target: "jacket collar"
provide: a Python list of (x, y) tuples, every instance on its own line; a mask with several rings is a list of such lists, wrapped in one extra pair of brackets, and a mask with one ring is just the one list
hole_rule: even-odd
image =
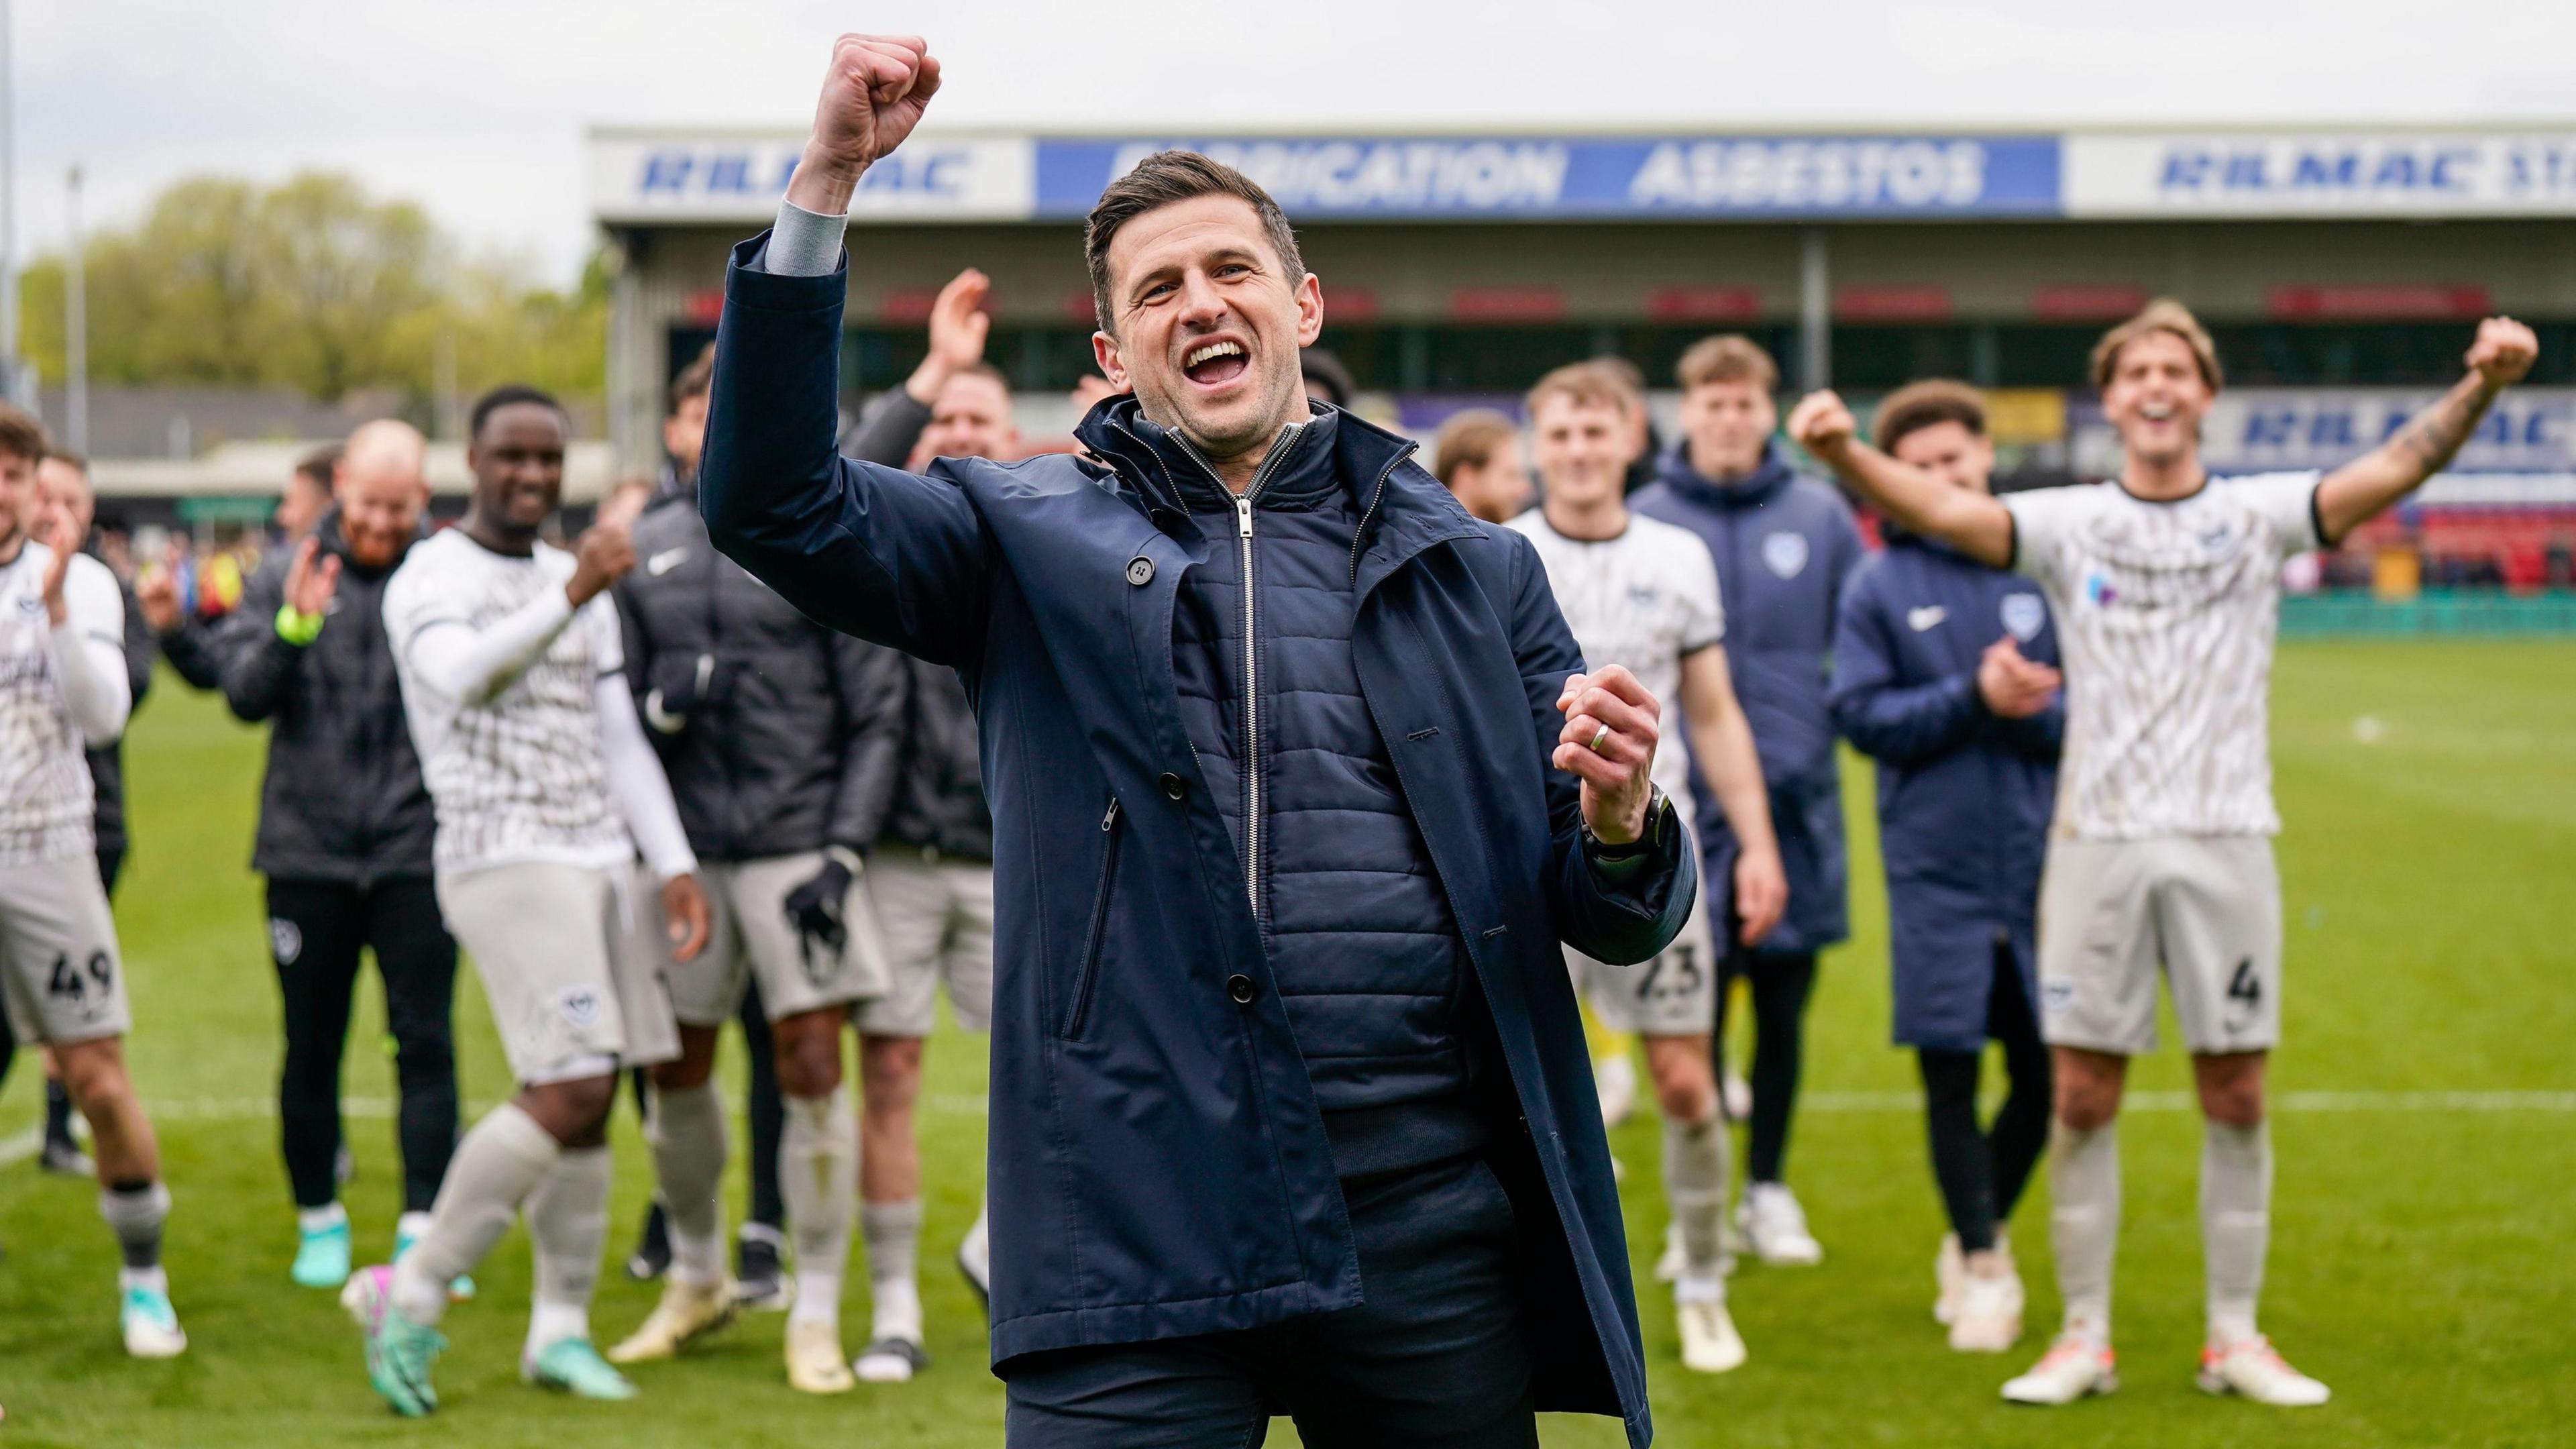
[(1767, 441), (1762, 461), (1749, 476), (1724, 484), (1699, 473), (1689, 462), (1686, 440), (1678, 442), (1661, 456), (1657, 478), (1681, 498), (1715, 509), (1758, 508), (1780, 495), (1795, 478), (1777, 438)]
[[(1429, 474), (1409, 461), (1419, 444), (1343, 409), (1319, 402), (1312, 405), (1317, 415), (1299, 446), (1317, 450), (1296, 463), (1301, 481), (1329, 456), (1332, 475), (1346, 489), (1362, 521), (1356, 556), (1360, 582), (1371, 583), (1425, 547), (1451, 538), (1484, 536), (1485, 530)], [(1076, 437), (1096, 457), (1108, 463), (1157, 527), (1172, 532), (1185, 524), (1188, 501), (1181, 479), (1204, 469), (1167, 431), (1145, 419), (1131, 393), (1097, 403), (1075, 430)]]

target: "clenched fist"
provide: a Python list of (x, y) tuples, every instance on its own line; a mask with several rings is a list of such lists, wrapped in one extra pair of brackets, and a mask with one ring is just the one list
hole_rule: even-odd
[(892, 152), (914, 129), (940, 83), (940, 66), (920, 37), (847, 34), (837, 40), (818, 101), (812, 130), (787, 189), (787, 199), (801, 208), (826, 215), (844, 214), (861, 175), (878, 159)]
[(2466, 365), (2478, 374), (2486, 387), (2492, 392), (2517, 384), (2526, 376), (2537, 358), (2537, 338), (2529, 327), (2511, 318), (2499, 316), (2483, 320), (2466, 358)]
[(1856, 437), (1858, 423), (1848, 407), (1833, 391), (1823, 390), (1806, 395), (1792, 410), (1787, 425), (1788, 434), (1811, 454), (1821, 460), (1849, 445)]
[(566, 587), (567, 599), (577, 610), (633, 569), (636, 560), (631, 536), (625, 527), (612, 523), (599, 523), (586, 530), (575, 545), (576, 568)]

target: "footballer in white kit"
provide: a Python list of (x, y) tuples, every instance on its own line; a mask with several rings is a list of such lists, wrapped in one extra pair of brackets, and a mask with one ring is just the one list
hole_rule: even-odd
[(2337, 541), (2439, 472), (2462, 448), (2501, 390), (2526, 375), (2538, 352), (2531, 330), (2505, 317), (2479, 325), (2460, 381), (2377, 450), (2330, 472), (2213, 479), (2199, 461), (2199, 428), (2222, 382), (2209, 334), (2180, 304), (2161, 300), (2104, 336), (2093, 357), (2094, 382), (2125, 449), (2118, 481), (1992, 497), (1954, 489), (1857, 441), (1850, 412), (1829, 392), (1808, 397), (1792, 416), (1791, 433), (1902, 525), (2038, 581), (2054, 609), (2069, 694), (2059, 794), (2039, 903), (2040, 1027), (2055, 1057), (2057, 1091), (2051, 1143), (2052, 1235), (2065, 1322), (2040, 1364), (2003, 1387), (2012, 1402), (2057, 1405), (2116, 1387), (2110, 1338), (2111, 1275), (2120, 1209), (2116, 1122), (2128, 1056), (2153, 1049), (2156, 976), (2167, 979), (2206, 1118), (2200, 1196), (2207, 1285), (2207, 1328), (2198, 1383), (2206, 1390), (2286, 1407), (2324, 1403), (2328, 1388), (2289, 1366), (2257, 1329), (2255, 1311), (2267, 1255), (2272, 1159), (2263, 1106), (2266, 1053), (2279, 1041), (2282, 907), (2270, 840), (2281, 824), (2272, 803), (2266, 699), (2283, 561)]
[[(1588, 670), (1625, 666), (1656, 699), (1678, 701), (1680, 721), (1661, 735), (1649, 773), (1655, 788), (1685, 808), (1694, 797), (1693, 754), (1740, 841), (1732, 894), (1746, 944), (1772, 928), (1786, 902), (1786, 888), (1750, 727), (1732, 689), (1722, 646), (1724, 623), (1714, 559), (1696, 534), (1629, 512), (1623, 498), (1625, 466), (1641, 401), (1618, 376), (1595, 364), (1575, 364), (1540, 379), (1527, 400), (1543, 505), (1506, 525), (1531, 539)], [(1641, 966), (1615, 967), (1567, 949), (1568, 965), (1605, 1024), (1641, 1035), (1665, 1122), (1664, 1179), (1673, 1224), (1675, 1305), (1685, 1367), (1721, 1373), (1742, 1364), (1746, 1350), (1725, 1306), (1723, 1215), (1727, 1198), (1728, 1149), (1711, 1052), (1724, 950), (1713, 934), (1704, 889), (1680, 935), (1662, 952)]]
[(400, 1414), (421, 1415), (438, 1406), (430, 1378), (450, 1283), (473, 1270), (523, 1208), (534, 1240), (537, 1276), (521, 1376), (587, 1399), (628, 1399), (635, 1390), (592, 1346), (587, 1313), (605, 1243), (610, 1165), (604, 1130), (620, 1069), (665, 1060), (678, 1050), (664, 951), (687, 961), (705, 944), (708, 916), (692, 853), (624, 680), (620, 628), (606, 589), (634, 563), (623, 527), (596, 526), (568, 553), (537, 537), (558, 506), (570, 421), (550, 396), (510, 386), (477, 401), (468, 434), (475, 494), (464, 522), (415, 546), (386, 586), (383, 608), (412, 733), (436, 812), (435, 889), (453, 935), (474, 957), (519, 1093), (479, 1121), (459, 1144), (425, 1231), (396, 1261), (352, 1276), (342, 1298), (364, 1331), (370, 1381)]
[(132, 1028), (122, 962), (95, 856), (94, 792), (83, 751), (119, 739), (131, 707), (121, 589), (105, 565), (81, 552), (80, 525), (60, 501), (45, 497), (37, 473), (47, 442), (34, 417), (0, 403), (0, 999), (17, 1042), (51, 1046), (71, 1099), (91, 1124), (101, 1211), (120, 1245), (119, 1314), (125, 1349), (135, 1357), (166, 1358), (183, 1352), (187, 1341), (171, 1304), (160, 1254), (170, 1197), (160, 1178), (157, 1142), (124, 1065), (121, 1040)]

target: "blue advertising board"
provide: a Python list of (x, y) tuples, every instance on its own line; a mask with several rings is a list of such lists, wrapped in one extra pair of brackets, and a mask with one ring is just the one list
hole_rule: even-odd
[(1043, 217), (1070, 218), (1086, 213), (1110, 181), (1156, 150), (1172, 147), (1202, 151), (1253, 176), (1297, 219), (1496, 219), (1710, 217), (2048, 216), (2060, 211), (2060, 145), (2054, 136), (1891, 135), (1819, 137), (1526, 138), (1039, 138), (1036, 149), (1036, 207)]

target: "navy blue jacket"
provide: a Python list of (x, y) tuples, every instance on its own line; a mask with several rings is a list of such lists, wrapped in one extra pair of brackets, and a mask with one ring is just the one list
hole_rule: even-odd
[[(1331, 1147), (1227, 818), (1191, 739), (1175, 656), (1183, 582), (1211, 553), (1165, 458), (1138, 435), (1133, 401), (1102, 403), (1079, 431), (1099, 459), (939, 460), (927, 478), (846, 460), (832, 450), (845, 273), (795, 278), (756, 271), (757, 239), (736, 250), (719, 337), (700, 500), (717, 544), (817, 620), (958, 669), (976, 708), (995, 837), (997, 936), (989, 1149), (995, 1366), (1047, 1349), (1233, 1331), (1358, 1304), (1364, 1293)], [(1645, 960), (1677, 934), (1696, 893), (1688, 831), (1671, 829), (1643, 869), (1614, 884), (1581, 848), (1576, 783), (1548, 767), (1562, 679), (1581, 662), (1528, 541), (1476, 523), (1416, 464), (1409, 443), (1344, 416), (1333, 436), (1333, 470), (1363, 518), (1346, 566), (1353, 678), (1432, 865), (1474, 977), (1456, 1029), (1487, 1037), (1503, 1069), (1490, 1161), (1512, 1194), (1525, 1238), (1524, 1292), (1541, 1408), (1620, 1414), (1637, 1445), (1651, 1434), (1620, 1209), (1561, 942), (1611, 962)]]
[(2027, 720), (2002, 720), (1985, 709), (1974, 678), (1983, 650), (2010, 633), (2026, 658), (2053, 665), (2060, 662), (2052, 619), (2035, 585), (2021, 576), (1983, 566), (1937, 543), (1899, 533), (1882, 556), (1857, 574), (1842, 601), (1832, 700), (1835, 722), (1858, 749), (1876, 758), (1878, 808), (1891, 918), (1895, 1041), (1949, 1051), (1983, 1048), (1996, 946), (2009, 946), (2035, 1009), (2034, 917), (2064, 718), (2063, 697)]
[[(1775, 439), (1755, 473), (1730, 485), (1708, 480), (1691, 467), (1683, 444), (1662, 455), (1658, 480), (1630, 500), (1637, 513), (1688, 529), (1703, 539), (1714, 555), (1725, 616), (1725, 645), (1732, 682), (1745, 710), (1763, 770), (1789, 891), (1786, 912), (1758, 949), (1813, 952), (1847, 936), (1845, 845), (1832, 719), (1826, 698), (1837, 601), (1864, 551), (1849, 509), (1832, 485), (1793, 472)], [(1701, 791), (1698, 828), (1713, 880), (1725, 881), (1735, 846), (1713, 791)]]

